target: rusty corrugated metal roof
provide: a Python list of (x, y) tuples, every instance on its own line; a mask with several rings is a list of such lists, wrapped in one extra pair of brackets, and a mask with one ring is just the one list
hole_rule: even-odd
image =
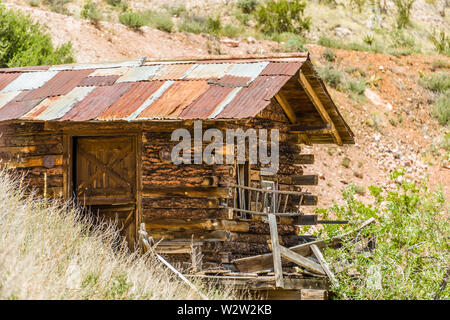
[[(280, 56), (218, 57), (194, 59), (164, 59), (145, 62), (141, 59), (121, 62), (105, 63), (97, 63), (6, 69), (14, 72), (0, 71), (0, 109), (3, 113), (3, 119), (78, 121), (101, 120), (118, 120), (177, 119), (246, 118), (254, 115), (267, 105), (270, 100), (287, 80), (299, 70), (308, 56), (304, 54), (281, 54)], [(16, 113), (12, 107), (18, 108)]]

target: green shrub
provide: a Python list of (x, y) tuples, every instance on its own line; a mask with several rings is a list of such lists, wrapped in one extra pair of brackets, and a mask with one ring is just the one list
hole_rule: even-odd
[(180, 2), (178, 3), (173, 4), (175, 5), (170, 6), (166, 4), (167, 5), (163, 5), (163, 9), (164, 7), (170, 15), (178, 17), (181, 16), (182, 13), (186, 12), (186, 8), (184, 3)]
[(415, 1), (416, 0), (394, 0), (394, 3), (397, 9), (397, 18), (396, 16), (397, 27), (401, 29), (402, 28), (406, 27), (410, 22), (410, 13), (412, 6)]
[(349, 168), (351, 163), (351, 161), (348, 157), (344, 157), (341, 162), (341, 165), (346, 168)]
[(428, 77), (422, 76), (419, 79), (419, 84), (424, 87), (428, 89), (437, 93), (443, 93), (449, 89), (450, 89), (450, 74), (446, 72), (439, 72), (441, 73), (434, 74)]
[(90, 0), (88, 0), (83, 7), (82, 11), (81, 12), (81, 17), (88, 20), (95, 25), (97, 25), (100, 20), (102, 19), (102, 15), (98, 8), (96, 3)]
[(44, 33), (43, 28), (37, 23), (33, 23), (30, 17), (13, 10), (8, 10), (0, 5), (0, 67), (11, 67), (41, 65), (49, 65), (70, 63), (74, 62), (72, 51), (72, 46), (70, 42), (64, 44), (56, 49), (53, 45), (51, 38), (48, 34)]
[(304, 17), (304, 10), (306, 6), (306, 3), (299, 0), (283, 0), (273, 1), (267, 0), (264, 5), (260, 6), (257, 12), (257, 23), (262, 32), (267, 34), (287, 32), (300, 33), (309, 29), (311, 22), (311, 17)]
[(198, 34), (203, 33), (207, 33), (208, 28), (207, 27), (207, 21), (208, 19), (203, 16), (192, 14), (185, 13), (187, 14), (181, 14), (181, 21), (177, 29), (181, 32), (188, 32)]
[(215, 18), (211, 17), (208, 17), (206, 24), (207, 29), (208, 33), (214, 34), (217, 35), (221, 32), (222, 28), (222, 25), (219, 14)]
[(282, 48), (284, 52), (304, 52), (308, 51), (303, 45), (304, 42), (297, 39), (290, 39), (283, 43)]
[[(337, 283), (331, 287), (336, 299), (367, 299), (372, 300), (395, 299), (415, 300), (430, 299), (439, 299), (448, 300), (450, 296), (450, 287), (443, 288), (441, 285), (447, 270), (450, 257), (449, 244), (450, 225), (448, 218), (448, 204), (441, 190), (430, 191), (425, 181), (418, 183), (410, 181), (405, 175), (403, 170), (395, 170), (390, 176), (391, 181), (396, 182), (394, 191), (370, 185), (369, 190), (374, 199), (373, 204), (367, 205), (353, 197), (356, 191), (351, 187), (343, 190), (344, 205), (336, 205), (327, 210), (318, 210), (324, 220), (332, 213), (337, 219), (353, 222), (374, 218), (376, 222), (359, 231), (344, 237), (342, 246), (335, 249), (329, 248), (324, 250), (324, 255), (337, 279)], [(358, 225), (325, 225), (319, 233), (322, 238), (341, 236), (350, 229), (355, 229)], [(370, 249), (367, 244), (370, 239), (375, 240), (374, 248)]]
[(323, 52), (323, 57), (329, 62), (333, 62), (335, 59), (335, 52), (333, 50), (327, 49)]
[(322, 79), (329, 85), (332, 87), (337, 88), (340, 84), (341, 82), (342, 74), (340, 71), (336, 70), (329, 66), (327, 66), (319, 70), (319, 74)]
[(443, 93), (436, 101), (433, 106), (432, 113), (433, 116), (438, 120), (441, 125), (445, 125), (450, 124), (450, 89), (449, 89)]
[(106, 0), (107, 3), (112, 6), (116, 7), (121, 5), (122, 4), (122, 0)]
[(334, 39), (323, 35), (319, 37), (317, 43), (320, 45), (331, 48), (351, 50), (359, 51), (363, 51), (379, 53), (384, 51), (383, 45), (377, 41), (373, 39), (371, 44), (369, 45), (365, 43), (360, 43), (354, 42), (346, 43), (340, 40)]
[(127, 11), (129, 12), (122, 13), (119, 17), (119, 22), (124, 25), (130, 28), (137, 30), (143, 26), (147, 24), (147, 22), (143, 16), (142, 14), (135, 12)]
[(238, 8), (242, 10), (243, 13), (248, 14), (254, 12), (259, 4), (259, 1), (257, 0), (238, 0), (237, 5)]
[(241, 27), (230, 24), (226, 24), (221, 30), (220, 34), (224, 36), (232, 38), (236, 37), (244, 31)]
[(145, 23), (151, 25), (152, 27), (162, 31), (168, 32), (172, 32), (174, 27), (174, 23), (173, 23), (171, 15), (165, 12), (161, 12), (151, 11), (149, 10), (143, 14), (144, 19)]
[(450, 55), (450, 38), (443, 29), (437, 35), (435, 31), (430, 35), (430, 39), (433, 43), (437, 52), (441, 54)]
[(40, 4), (40, 0), (27, 0), (27, 2), (30, 6), (34, 7), (38, 7)]
[(352, 80), (345, 83), (345, 89), (346, 89), (355, 93), (361, 95), (363, 94), (366, 88), (366, 83), (365, 79), (361, 79), (357, 81), (354, 81)]
[(44, 0), (43, 2), (45, 6), (49, 7), (51, 11), (53, 11), (62, 14), (67, 14), (66, 4), (72, 2), (72, 0)]

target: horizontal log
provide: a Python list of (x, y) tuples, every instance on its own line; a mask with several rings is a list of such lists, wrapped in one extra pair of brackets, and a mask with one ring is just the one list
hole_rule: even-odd
[(297, 176), (291, 176), (291, 184), (298, 185), (317, 185), (318, 183), (318, 176), (316, 175), (301, 175)]
[(47, 155), (45, 156), (36, 156), (20, 158), (19, 160), (11, 160), (7, 161), (7, 165), (18, 168), (44, 167), (62, 166), (63, 160), (63, 155)]
[(177, 197), (157, 198), (152, 198), (142, 197), (142, 204), (144, 209), (172, 208), (176, 208), (183, 209), (187, 208), (192, 209), (215, 209), (221, 207), (221, 205), (218, 198), (192, 198), (181, 196)]
[(144, 220), (149, 219), (159, 219), (163, 218), (182, 219), (194, 218), (196, 219), (203, 218), (228, 219), (228, 209), (222, 208), (209, 209), (203, 208), (191, 209), (193, 208), (153, 208), (149, 209), (145, 208), (143, 210), (143, 216)]
[(152, 175), (142, 175), (142, 183), (144, 186), (148, 185), (152, 187), (158, 187), (156, 186), (167, 187), (219, 187), (219, 176), (188, 176), (183, 178), (178, 176), (172, 175), (158, 175), (154, 174)]
[(198, 198), (202, 197), (207, 198), (213, 197), (222, 198), (227, 198), (231, 196), (229, 188), (216, 187), (195, 187), (189, 188), (171, 187), (156, 187), (144, 186), (142, 192), (142, 197), (155, 198), (163, 198), (179, 196), (183, 196), (193, 198)]
[(210, 230), (196, 229), (184, 231), (170, 231), (159, 229), (155, 229), (149, 228), (146, 224), (146, 230), (150, 236), (151, 236), (156, 240), (162, 240), (160, 239), (169, 240), (190, 240), (225, 241), (230, 241), (230, 232), (225, 230)]
[(295, 154), (293, 159), (296, 164), (313, 164), (315, 159), (314, 158), (314, 154)]

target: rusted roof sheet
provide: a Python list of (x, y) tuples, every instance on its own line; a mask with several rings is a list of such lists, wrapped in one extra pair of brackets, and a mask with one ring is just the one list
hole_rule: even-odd
[(29, 90), (35, 89), (41, 87), (58, 73), (57, 71), (38, 71), (36, 72), (26, 72), (22, 73), (14, 80), (1, 90), (1, 92)]
[(102, 113), (107, 108), (120, 98), (132, 85), (132, 83), (121, 83), (110, 86), (99, 87), (94, 90), (85, 98), (66, 113), (60, 120), (62, 121), (66, 120), (73, 121), (86, 121), (94, 119)]
[(269, 104), (271, 99), (291, 77), (289, 76), (260, 76), (248, 87), (243, 87), (236, 96), (215, 118), (246, 118), (255, 116), (257, 114)]
[(182, 79), (183, 75), (184, 75), (195, 65), (191, 64), (187, 64), (185, 63), (183, 64), (169, 64), (161, 65), (160, 69), (158, 69), (158, 72), (151, 77), (151, 80), (175, 80)]
[(20, 118), (22, 116), (28, 112), (32, 109), (38, 104), (40, 103), (41, 99), (34, 99), (36, 100), (16, 101), (14, 100), (9, 102), (0, 109), (0, 121), (16, 119)]
[(187, 72), (184, 78), (188, 80), (189, 79), (215, 79), (223, 77), (233, 66), (233, 64), (227, 63), (222, 63), (220, 64), (197, 64), (193, 65), (191, 70)]
[(90, 76), (83, 79), (79, 86), (108, 86), (114, 84), (116, 80), (121, 76), (119, 75), (108, 75), (106, 76)]
[(0, 109), (5, 105), (21, 94), (21, 91), (9, 91), (11, 92), (1, 93), (0, 94)]
[(84, 69), (86, 70), (65, 71), (61, 71), (47, 82), (41, 87), (32, 91), (22, 99), (25, 100), (30, 100), (48, 97), (53, 96), (64, 95), (71, 91), (75, 87), (81, 83), (92, 71), (92, 69)]
[(50, 66), (24, 66), (26, 67), (22, 67), (4, 68), (0, 68), (0, 73), (22, 72), (31, 71), (48, 70)]
[(61, 65), (51, 66), (48, 70), (54, 70), (58, 71), (65, 70), (71, 70), (94, 69), (102, 69), (111, 68), (128, 67), (132, 68), (137, 67), (142, 65), (146, 58), (142, 57), (137, 59), (132, 60), (112, 62), (102, 63), (85, 63), (75, 64)]
[(216, 81), (213, 80), (208, 83), (212, 84), (217, 85), (225, 87), (237, 87), (248, 86), (251, 82), (253, 79), (250, 77), (244, 77), (228, 75), (226, 75), (220, 79)]
[(20, 76), (20, 73), (2, 73), (4, 74), (0, 74), (0, 90), (1, 90), (14, 80), (19, 76)]
[(209, 86), (205, 80), (199, 81), (177, 81), (165, 91), (161, 97), (146, 108), (136, 119), (170, 118), (177, 118), (187, 106), (194, 102), (202, 93), (206, 91)]
[(138, 109), (152, 94), (162, 86), (163, 82), (140, 82), (133, 84), (131, 88), (114, 103), (109, 107), (101, 114), (96, 118), (100, 120), (105, 120), (122, 119), (128, 116)]
[(149, 80), (152, 76), (156, 74), (156, 73), (160, 67), (159, 65), (153, 65), (149, 66), (142, 66), (134, 68), (130, 68), (126, 73), (117, 80), (117, 83), (124, 82), (129, 82), (144, 81)]
[(300, 69), (303, 64), (303, 60), (302, 62), (270, 62), (264, 69), (261, 73), (261, 75), (286, 75), (291, 76), (295, 75), (298, 70)]

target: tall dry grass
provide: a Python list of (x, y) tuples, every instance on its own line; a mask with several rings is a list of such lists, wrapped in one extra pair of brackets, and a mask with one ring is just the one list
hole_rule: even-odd
[[(89, 221), (81, 215), (79, 210), (69, 203), (56, 200), (44, 199), (34, 195), (25, 194), (25, 189), (20, 179), (10, 175), (0, 168), (0, 299), (200, 299), (197, 295), (152, 256), (143, 256), (136, 253), (131, 254), (125, 250), (114, 226), (105, 224), (101, 226), (89, 227)], [(197, 283), (201, 290), (210, 298), (231, 299), (233, 295), (231, 290)]]

